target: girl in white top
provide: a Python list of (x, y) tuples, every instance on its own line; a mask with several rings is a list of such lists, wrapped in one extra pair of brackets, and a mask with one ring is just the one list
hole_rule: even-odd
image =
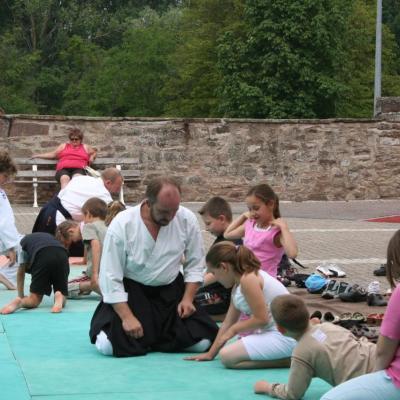
[[(285, 337), (277, 330), (269, 309), (269, 305), (276, 296), (288, 293), (287, 289), (278, 281), (260, 269), (260, 262), (255, 256), (253, 252), (244, 246), (236, 246), (231, 242), (224, 241), (216, 244), (211, 248), (206, 257), (206, 261), (209, 272), (213, 273), (217, 281), (227, 288), (233, 287), (231, 303), (224, 321), (213, 344), (208, 352), (186, 358), (187, 360), (206, 361), (213, 360), (219, 351), (220, 359), (226, 368), (266, 368), (289, 367), (291, 354), (296, 343), (293, 339)], [(226, 342), (238, 334), (245, 331), (251, 331), (251, 334), (224, 346)], [(249, 316), (248, 320), (239, 320), (241, 311)]]

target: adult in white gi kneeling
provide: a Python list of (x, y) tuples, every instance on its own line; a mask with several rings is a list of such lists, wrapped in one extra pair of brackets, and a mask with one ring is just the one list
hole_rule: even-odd
[(150, 351), (176, 352), (185, 351), (203, 351), (210, 346), (217, 334), (218, 327), (201, 307), (196, 307), (194, 296), (203, 279), (204, 269), (204, 253), (202, 237), (197, 219), (193, 212), (180, 205), (181, 195), (180, 185), (173, 178), (163, 177), (151, 181), (147, 187), (145, 200), (139, 205), (121, 212), (114, 219), (108, 229), (103, 246), (99, 282), (103, 298), (93, 315), (89, 334), (91, 341), (102, 354), (120, 357), (143, 355)]

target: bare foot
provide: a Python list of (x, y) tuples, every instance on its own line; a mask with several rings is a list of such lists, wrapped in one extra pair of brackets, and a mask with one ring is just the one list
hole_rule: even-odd
[(0, 311), (1, 314), (10, 314), (22, 307), (22, 299), (19, 297), (17, 297), (11, 302), (7, 305), (3, 307)]
[(10, 282), (7, 278), (0, 274), (0, 283), (1, 283), (9, 290), (16, 290), (16, 288), (11, 281)]
[(65, 299), (63, 295), (60, 291), (58, 291), (54, 293), (54, 304), (51, 310), (52, 313), (60, 313), (65, 304)]

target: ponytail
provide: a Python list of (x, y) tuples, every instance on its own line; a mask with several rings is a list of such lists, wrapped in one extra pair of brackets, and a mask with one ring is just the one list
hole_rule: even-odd
[(213, 245), (206, 256), (206, 263), (212, 267), (218, 269), (223, 261), (230, 264), (239, 275), (244, 275), (242, 274), (253, 272), (257, 273), (260, 267), (261, 263), (250, 249), (242, 245), (236, 247), (232, 242), (224, 241)]

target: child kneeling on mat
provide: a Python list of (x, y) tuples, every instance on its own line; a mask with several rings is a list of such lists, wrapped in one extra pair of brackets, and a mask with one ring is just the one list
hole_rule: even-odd
[[(74, 242), (80, 240), (80, 230), (78, 222), (68, 220), (61, 223), (57, 228), (55, 237), (48, 233), (38, 232), (26, 235), (21, 241), (20, 264), (17, 273), (17, 285), (18, 295), (15, 299), (0, 310), (1, 314), (9, 314), (21, 308), (25, 308), (30, 309), (38, 307), (42, 300), (44, 295), (50, 295), (53, 288), (54, 294), (54, 304), (51, 310), (54, 313), (59, 313), (65, 305), (67, 293), (67, 286), (69, 270), (68, 254), (67, 249)], [(31, 274), (30, 294), (24, 297), (24, 285), (25, 273)]]
[(270, 383), (266, 381), (258, 381), (254, 386), (255, 393), (264, 394), (282, 399), (302, 399), (313, 377), (318, 377), (334, 386), (355, 377), (373, 371), (375, 360), (375, 344), (370, 342), (365, 338), (358, 339), (349, 331), (341, 327), (328, 322), (320, 324), (310, 320), (309, 313), (303, 300), (297, 296), (288, 294), (276, 297), (271, 304), (271, 312), (279, 331), (286, 336), (298, 341), (297, 345), (293, 352), (292, 357), (288, 384)]
[[(269, 304), (276, 296), (288, 293), (287, 289), (277, 280), (264, 271), (260, 270), (260, 262), (251, 250), (242, 245), (236, 246), (231, 242), (223, 241), (212, 246), (206, 257), (206, 261), (209, 272), (213, 273), (217, 281), (227, 288), (233, 287), (230, 305), (226, 316), (215, 340), (208, 352), (186, 358), (187, 360), (206, 361), (213, 360), (219, 351), (220, 359), (226, 368), (266, 368), (289, 367), (290, 359), (295, 343), (293, 339), (283, 336), (277, 329), (269, 311)], [(241, 332), (250, 332), (249, 335), (225, 346), (226, 342)], [(239, 320), (241, 312), (246, 314), (250, 317), (245, 320)]]

